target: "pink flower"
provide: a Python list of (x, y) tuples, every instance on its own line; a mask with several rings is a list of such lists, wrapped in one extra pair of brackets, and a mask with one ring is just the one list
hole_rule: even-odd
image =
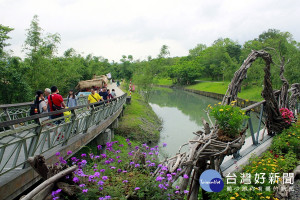
[(184, 173), (183, 178), (188, 179), (189, 178), (187, 174), (185, 174)]

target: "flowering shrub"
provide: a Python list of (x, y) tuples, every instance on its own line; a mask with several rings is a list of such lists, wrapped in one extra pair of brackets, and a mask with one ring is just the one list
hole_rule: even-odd
[(282, 108), (281, 107), (280, 112), (283, 118), (286, 123), (291, 124), (291, 123), (294, 118), (292, 111), (291, 111), (287, 108)]
[(239, 134), (240, 128), (241, 127), (244, 120), (249, 118), (239, 107), (233, 106), (236, 101), (232, 101), (231, 105), (219, 105), (222, 103), (220, 103), (214, 107), (210, 106), (211, 105), (207, 106), (212, 110), (210, 112), (215, 119), (217, 124), (218, 124), (220, 129), (223, 130), (224, 134), (229, 136), (230, 137), (234, 137)]
[[(87, 153), (79, 152), (76, 157), (72, 157), (68, 162), (71, 164), (77, 164), (80, 168), (74, 172), (75, 175), (72, 181), (81, 188), (81, 193), (77, 195), (79, 199), (97, 199), (101, 200), (114, 199), (126, 199), (125, 196), (130, 196), (134, 199), (177, 199), (181, 198), (189, 192), (187, 191), (180, 193), (178, 186), (172, 187), (174, 175), (176, 177), (177, 172), (171, 173), (167, 173), (167, 166), (158, 165), (158, 162), (159, 147), (157, 146), (151, 148), (145, 144), (140, 145), (135, 142), (128, 139), (125, 139), (119, 136), (115, 136), (118, 140), (106, 144), (106, 154), (100, 154), (98, 155), (94, 152)], [(151, 175), (159, 166), (160, 170), (160, 175), (156, 178)], [(133, 159), (136, 154), (142, 155), (143, 159)], [(100, 148), (105, 148), (99, 145), (93, 148), (95, 151)], [(57, 198), (58, 193), (53, 193), (53, 198)], [(59, 161), (60, 163), (65, 162), (60, 157)], [(188, 178), (188, 176), (184, 174), (183, 178)], [(163, 146), (168, 145), (164, 143)]]

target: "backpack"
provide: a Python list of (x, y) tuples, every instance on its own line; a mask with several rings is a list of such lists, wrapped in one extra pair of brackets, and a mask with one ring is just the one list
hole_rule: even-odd
[(52, 95), (50, 95), (50, 99), (52, 104), (52, 110), (54, 111), (63, 109), (61, 107), (54, 104), (52, 99)]
[(37, 114), (40, 114), (39, 105), (41, 101), (41, 99), (36, 105), (35, 101), (34, 103), (30, 105), (30, 116)]

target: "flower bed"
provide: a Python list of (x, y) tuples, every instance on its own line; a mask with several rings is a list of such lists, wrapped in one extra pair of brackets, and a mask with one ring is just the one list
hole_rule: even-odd
[[(278, 183), (282, 183), (283, 179), (283, 173), (289, 173), (296, 167), (300, 157), (299, 145), (300, 143), (300, 123), (299, 120), (296, 124), (285, 130), (279, 135), (275, 136), (268, 151), (266, 152), (260, 157), (253, 155), (249, 161), (249, 165), (243, 166), (242, 173), (236, 173), (236, 184), (228, 183), (229, 176), (224, 178), (226, 179), (224, 189), (218, 193), (210, 193), (212, 199), (218, 199), (222, 200), (227, 199), (236, 199), (240, 200), (251, 199), (255, 200), (270, 199), (278, 200), (274, 195), (274, 191), (278, 185)], [(262, 173), (264, 174), (262, 178)]]
[[(137, 142), (133, 142), (120, 136), (114, 136), (117, 140), (106, 144), (106, 154), (96, 154), (96, 147), (91, 148), (89, 154), (85, 153), (78, 153), (67, 162), (70, 164), (77, 164), (80, 168), (74, 173), (75, 177), (71, 181), (78, 185), (81, 189), (81, 192), (75, 197), (79, 199), (97, 199), (101, 200), (112, 199), (125, 199), (130, 196), (130, 199), (176, 199), (185, 196), (189, 191), (179, 192), (179, 186), (171, 186), (173, 177), (181, 170), (166, 175), (167, 167), (165, 166), (158, 165), (159, 146), (151, 148), (145, 144), (138, 144)], [(53, 200), (59, 198), (63, 199), (65, 195), (60, 189), (52, 191)], [(155, 177), (151, 176), (154, 171), (157, 167), (161, 167), (161, 176)], [(63, 163), (67, 163), (60, 157), (58, 162)], [(97, 147), (99, 150), (103, 147), (99, 145)], [(183, 175), (183, 178), (188, 178), (187, 175)], [(163, 178), (165, 174), (167, 178)], [(56, 154), (59, 158), (59, 153)]]

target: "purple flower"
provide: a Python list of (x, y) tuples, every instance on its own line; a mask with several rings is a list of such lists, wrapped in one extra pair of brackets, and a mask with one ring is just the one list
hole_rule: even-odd
[(122, 161), (123, 160), (118, 160), (118, 163), (121, 163)]
[(184, 190), (184, 194), (186, 194), (190, 192), (188, 190)]
[(189, 178), (187, 174), (185, 174), (184, 173), (183, 178), (188, 179)]
[(135, 168), (136, 168), (140, 167), (140, 164), (135, 164)]
[(122, 169), (118, 169), (117, 172), (120, 173), (122, 172)]
[(179, 194), (179, 191), (175, 191), (175, 194)]
[(125, 170), (123, 171), (121, 172), (123, 173), (127, 173), (127, 171)]
[(149, 152), (149, 155), (153, 155), (153, 152)]
[(162, 189), (166, 189), (164, 185), (163, 184), (159, 184), (158, 187)]
[(174, 172), (172, 173), (170, 174), (174, 176), (177, 174)]
[(109, 167), (112, 169), (116, 169), (117, 168), (113, 166)]
[(80, 184), (79, 187), (85, 187), (87, 185), (83, 184)]
[(104, 182), (100, 180), (100, 182), (99, 180), (97, 184), (102, 186), (104, 183)]
[(128, 146), (131, 146), (131, 143), (128, 143)]
[(68, 151), (67, 154), (68, 155), (72, 154), (72, 151)]
[(81, 154), (81, 157), (86, 157), (86, 154)]
[(166, 147), (167, 145), (167, 143), (163, 143), (163, 147)]
[(88, 191), (88, 189), (84, 189), (83, 188), (82, 193), (87, 193)]
[(101, 157), (100, 156), (97, 155), (93, 158), (97, 159)]
[(102, 178), (103, 180), (107, 180), (109, 178), (107, 176), (103, 176)]
[(94, 176), (99, 178), (100, 177), (100, 173), (99, 172), (95, 172)]
[(74, 177), (73, 180), (74, 183), (80, 182), (79, 181), (78, 177)]
[(111, 199), (111, 196), (105, 196), (105, 200), (107, 200)]
[(60, 156), (60, 152), (58, 152), (54, 155), (59, 156)]
[(61, 192), (61, 189), (59, 189), (55, 191), (52, 191), (51, 195), (53, 196), (51, 197), (54, 197), (59, 193)]
[(151, 167), (155, 166), (155, 163), (152, 163), (147, 166)]
[(64, 159), (63, 157), (59, 157), (59, 161), (63, 164), (67, 164), (67, 163)]
[(177, 189), (177, 191), (180, 187), (178, 185), (174, 187)]
[(58, 197), (53, 197), (53, 199), (51, 200), (56, 200), (60, 198)]
[(124, 180), (121, 182), (125, 183), (128, 183), (128, 180)]
[(135, 190), (136, 191), (140, 189), (139, 187), (136, 187)]
[(99, 145), (97, 147), (98, 150), (102, 149), (102, 147), (103, 146)]
[(128, 152), (128, 155), (132, 156), (134, 155), (130, 152)]
[(162, 182), (162, 180), (166, 179), (163, 177), (158, 176), (156, 179), (156, 181)]
[(107, 158), (107, 155), (105, 154), (101, 154), (102, 159), (103, 158)]
[(100, 172), (103, 173), (105, 172), (105, 169), (101, 169)]
[(168, 171), (168, 168), (166, 166), (162, 166), (162, 170), (164, 171)]
[(135, 149), (138, 150), (139, 148), (139, 146), (136, 146)]
[(147, 147), (147, 144), (145, 143), (141, 145), (144, 147)]
[(119, 159), (120, 157), (121, 156), (116, 156), (116, 159)]
[(119, 147), (123, 147), (125, 145), (121, 144), (120, 143)]
[(127, 142), (131, 141), (127, 138), (126, 141)]
[(107, 161), (106, 159), (105, 164), (110, 164), (111, 163), (108, 159)]
[(183, 169), (179, 168), (178, 167), (177, 171), (181, 171)]
[(150, 151), (154, 151), (156, 149), (154, 148), (150, 148)]
[(120, 153), (121, 151), (122, 150), (117, 150), (116, 153)]
[(132, 165), (135, 163), (133, 162), (128, 163), (131, 165)]

